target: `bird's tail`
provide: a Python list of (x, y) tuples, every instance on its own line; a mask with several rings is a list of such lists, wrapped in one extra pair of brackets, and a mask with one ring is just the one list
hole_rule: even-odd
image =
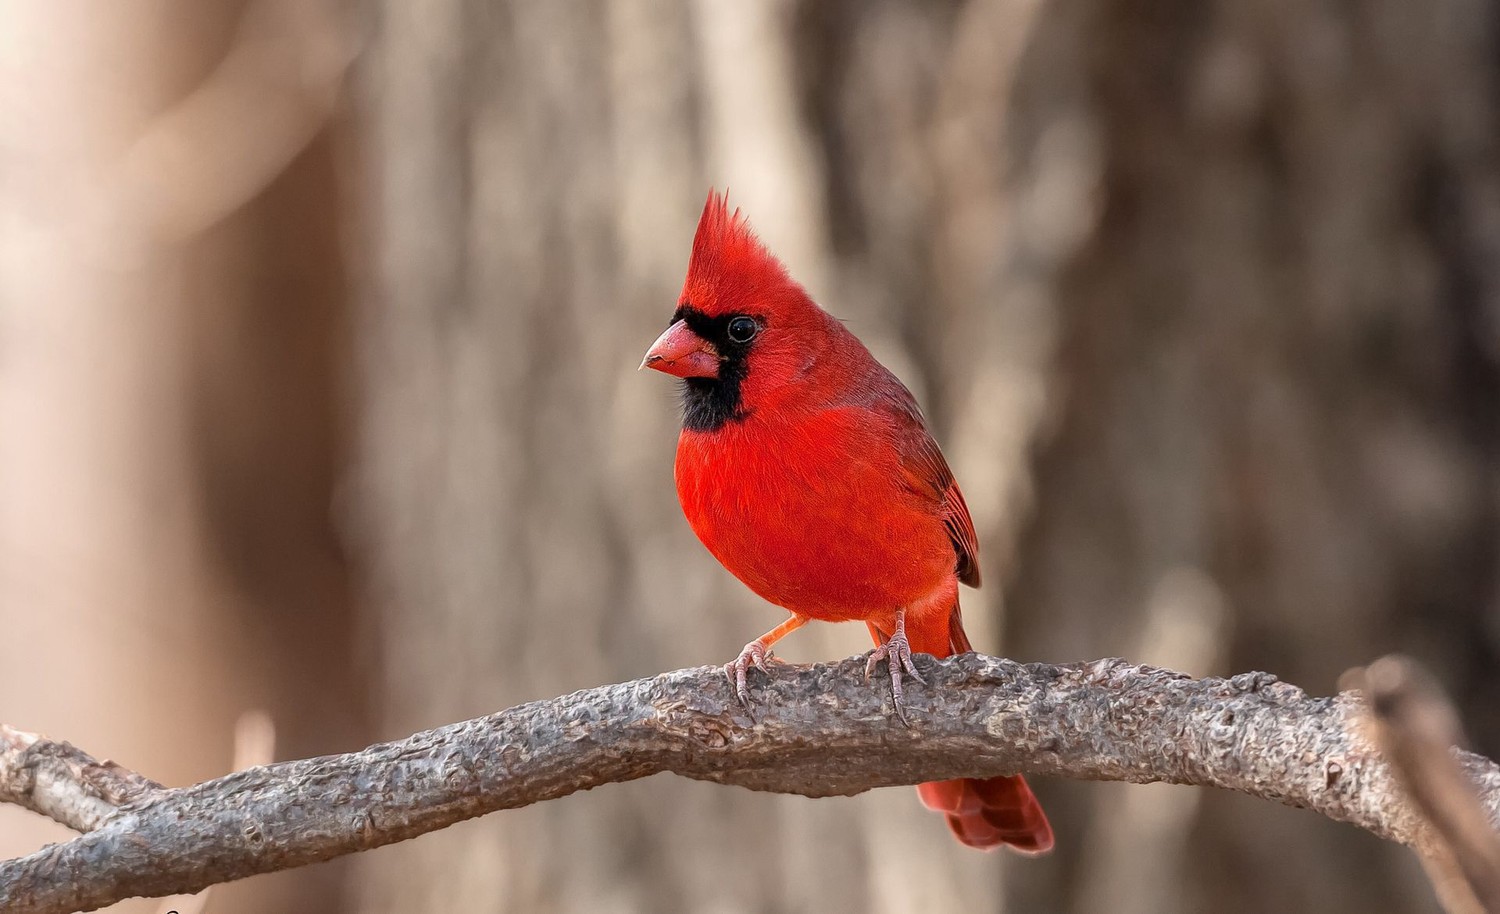
[[(917, 789), (922, 802), (928, 808), (944, 814), (951, 831), (963, 845), (984, 850), (1005, 846), (1023, 854), (1041, 854), (1050, 850), (1054, 843), (1053, 831), (1037, 799), (1024, 779), (1017, 775), (982, 779), (969, 778), (919, 784)], [(916, 623), (908, 618), (907, 634), (913, 652), (928, 653), (940, 658), (971, 651), (972, 647), (962, 626), (956, 599), (945, 625)], [(881, 633), (872, 626), (871, 633), (879, 643)]]
[(1050, 850), (1055, 842), (1052, 829), (1039, 803), (1023, 777), (1017, 775), (983, 779), (963, 779), (919, 784), (917, 789), (922, 802), (927, 808), (944, 813), (949, 827), (959, 842), (967, 846), (983, 850), (1006, 846), (1024, 854), (1041, 854)]

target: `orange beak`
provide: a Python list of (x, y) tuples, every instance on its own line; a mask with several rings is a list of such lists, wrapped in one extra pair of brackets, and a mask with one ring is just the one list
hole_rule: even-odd
[(718, 377), (720, 358), (714, 347), (691, 330), (683, 319), (673, 324), (652, 344), (641, 364), (641, 368), (649, 367), (680, 378), (703, 377)]

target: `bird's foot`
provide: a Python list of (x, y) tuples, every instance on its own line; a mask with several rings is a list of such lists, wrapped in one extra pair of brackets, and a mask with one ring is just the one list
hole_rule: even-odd
[(737, 658), (723, 667), (726, 677), (742, 705), (748, 710), (750, 706), (747, 678), (748, 669), (752, 666), (769, 676), (771, 672), (766, 662), (780, 662), (764, 642), (758, 639), (746, 644)]
[(880, 646), (872, 651), (867, 662), (865, 677), (867, 682), (871, 679), (880, 661), (885, 660), (888, 664), (891, 688), (895, 713), (902, 723), (910, 726), (905, 714), (904, 705), (903, 671), (917, 681), (925, 684), (925, 680), (920, 675), (913, 662), (911, 649), (903, 626), (898, 626), (896, 632)]

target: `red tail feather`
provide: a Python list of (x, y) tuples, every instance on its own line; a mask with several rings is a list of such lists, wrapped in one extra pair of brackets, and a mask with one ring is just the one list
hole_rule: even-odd
[[(1054, 845), (1053, 831), (1038, 801), (1023, 778), (1018, 775), (983, 779), (964, 779), (918, 784), (919, 795), (925, 807), (945, 814), (949, 827), (960, 842), (967, 846), (984, 850), (1007, 846), (1020, 853), (1039, 854), (1049, 851)], [(970, 650), (956, 601), (946, 619), (939, 617), (927, 624), (908, 622), (908, 634), (913, 650), (943, 657)], [(879, 630), (871, 626), (872, 635), (879, 641)]]
[(929, 809), (945, 813), (949, 827), (960, 842), (970, 847), (987, 850), (1006, 845), (1021, 853), (1038, 854), (1051, 850), (1054, 843), (1053, 832), (1037, 800), (1021, 776), (1005, 776), (986, 780), (970, 779), (918, 784), (918, 795)]

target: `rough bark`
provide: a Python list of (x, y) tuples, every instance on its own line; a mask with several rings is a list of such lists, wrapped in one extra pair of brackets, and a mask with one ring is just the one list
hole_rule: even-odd
[(77, 831), (86, 832), (96, 829), (120, 807), (142, 796), (162, 789), (160, 785), (107, 760), (99, 761), (68, 743), (50, 740), (0, 724), (0, 802), (13, 804), (40, 814)]
[[(1366, 712), (1353, 693), (1318, 699), (1263, 672), (1204, 680), (1112, 659), (1057, 667), (968, 654), (945, 664), (921, 659), (930, 686), (913, 688), (908, 697), (909, 728), (896, 723), (884, 692), (862, 681), (863, 659), (804, 667), (781, 667), (755, 690), (755, 719), (738, 705), (717, 668), (690, 669), (532, 703), (352, 753), (254, 768), (188, 788), (151, 790), (87, 835), (0, 865), (0, 906), (14, 914), (49, 914), (94, 909), (125, 897), (190, 892), (227, 880), (297, 866), (414, 837), (468, 818), (663, 772), (759, 790), (823, 797), (955, 776), (990, 776), (1020, 771), (1061, 777), (1222, 787), (1308, 809), (1406, 844), (1422, 841), (1425, 826), (1358, 725)], [(1459, 750), (1455, 753), (1492, 823), (1500, 820), (1500, 765)], [(0, 784), (19, 774), (0, 767)]]

